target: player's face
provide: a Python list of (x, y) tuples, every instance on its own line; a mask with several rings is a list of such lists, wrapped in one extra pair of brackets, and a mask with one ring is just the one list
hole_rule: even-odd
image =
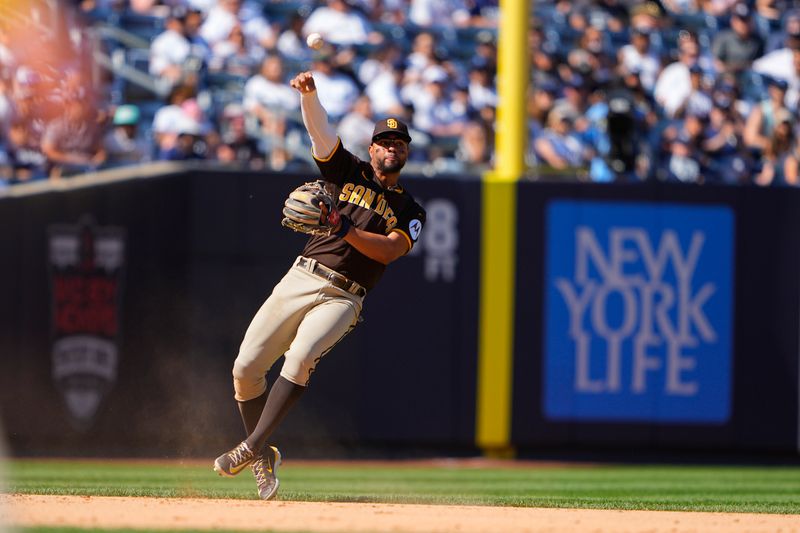
[(402, 139), (394, 137), (383, 137), (374, 141), (370, 147), (370, 152), (373, 162), (377, 169), (384, 173), (391, 173), (398, 172), (403, 168), (408, 156), (408, 144)]

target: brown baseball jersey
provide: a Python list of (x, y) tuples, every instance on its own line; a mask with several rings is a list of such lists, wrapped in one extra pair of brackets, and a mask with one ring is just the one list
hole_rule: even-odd
[[(336, 148), (326, 159), (315, 158), (323, 179), (338, 186), (340, 192), (337, 206), (342, 216), (348, 217), (356, 228), (373, 233), (387, 235), (396, 230), (408, 241), (409, 251), (419, 237), (426, 218), (425, 210), (400, 185), (386, 190), (378, 181), (370, 164), (361, 160), (344, 148), (339, 139)], [(368, 290), (373, 288), (384, 272), (386, 265), (367, 257), (344, 240), (334, 236), (312, 236), (304, 248), (302, 255), (311, 258), (360, 284)]]

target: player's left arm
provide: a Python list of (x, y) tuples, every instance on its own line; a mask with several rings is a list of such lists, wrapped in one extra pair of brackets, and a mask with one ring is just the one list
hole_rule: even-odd
[(386, 265), (408, 253), (421, 234), (422, 228), (425, 222), (425, 212), (418, 204), (413, 204), (410, 209), (406, 209), (404, 213), (399, 218), (398, 225), (387, 235), (376, 234), (352, 227), (343, 238), (347, 242), (361, 253), (374, 260)]
[(370, 258), (383, 264), (387, 265), (406, 254), (411, 249), (408, 240), (398, 232), (393, 232), (388, 235), (382, 235), (361, 230), (352, 226), (343, 239), (360, 252)]

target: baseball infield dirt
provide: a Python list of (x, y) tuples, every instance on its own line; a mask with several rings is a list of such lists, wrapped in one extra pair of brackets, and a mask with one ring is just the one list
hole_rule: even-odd
[(10, 523), (19, 527), (60, 526), (90, 528), (271, 530), (282, 531), (401, 533), (431, 532), (486, 533), (533, 532), (585, 533), (665, 532), (730, 533), (800, 533), (800, 515), (691, 513), (644, 511), (617, 511), (461, 506), (290, 502), (272, 502), (208, 499), (174, 499), (28, 495), (0, 495), (0, 523)]

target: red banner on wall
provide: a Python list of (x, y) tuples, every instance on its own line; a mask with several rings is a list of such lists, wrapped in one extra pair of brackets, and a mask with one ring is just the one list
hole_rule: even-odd
[(103, 400), (116, 382), (119, 357), (119, 341), (123, 275), (125, 262), (125, 229), (118, 227), (99, 227), (90, 216), (83, 216), (77, 225), (56, 224), (49, 227), (48, 236), (52, 313), (52, 378), (63, 396), (76, 429), (89, 429)]

